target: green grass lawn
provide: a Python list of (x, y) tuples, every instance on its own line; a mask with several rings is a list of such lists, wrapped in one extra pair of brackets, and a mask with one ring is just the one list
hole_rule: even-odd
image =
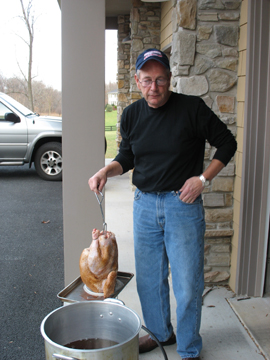
[[(117, 152), (116, 135), (116, 131), (105, 131), (105, 135), (107, 142), (107, 149), (106, 153), (105, 158), (113, 158), (116, 156)], [(116, 111), (108, 112), (105, 111), (105, 125), (108, 126), (112, 126), (116, 125), (117, 121), (117, 111), (115, 110)]]

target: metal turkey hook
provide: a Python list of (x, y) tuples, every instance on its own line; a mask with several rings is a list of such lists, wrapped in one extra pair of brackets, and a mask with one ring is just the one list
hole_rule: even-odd
[(106, 233), (107, 231), (107, 224), (106, 224), (104, 215), (102, 207), (102, 203), (104, 199), (104, 196), (102, 192), (100, 190), (99, 193), (101, 196), (101, 201), (97, 193), (95, 193), (95, 195), (100, 206), (101, 213), (103, 220), (103, 232)]

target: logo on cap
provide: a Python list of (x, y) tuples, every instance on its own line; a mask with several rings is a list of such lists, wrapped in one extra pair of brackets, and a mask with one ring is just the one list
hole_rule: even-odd
[(166, 55), (166, 54), (159, 50), (154, 48), (152, 48), (146, 50), (138, 56), (136, 63), (136, 71), (142, 68), (142, 67), (147, 61), (152, 59), (157, 61), (159, 62), (168, 69), (170, 69), (169, 61)]
[(145, 61), (148, 57), (153, 56), (157, 56), (162, 58), (162, 56), (161, 52), (154, 50), (156, 51), (150, 51), (145, 53), (144, 55), (144, 59)]

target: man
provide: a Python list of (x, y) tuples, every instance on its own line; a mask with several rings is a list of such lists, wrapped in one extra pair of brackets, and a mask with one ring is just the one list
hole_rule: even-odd
[[(143, 98), (127, 107), (123, 112), (121, 123), (121, 131), (122, 139), (119, 152), (115, 159), (89, 179), (89, 186), (94, 192), (102, 191), (108, 177), (119, 175), (133, 169), (133, 182), (136, 186), (133, 211), (135, 260), (137, 288), (142, 308), (145, 324), (155, 335), (163, 346), (174, 344), (177, 338), (177, 351), (183, 360), (198, 359), (202, 348), (202, 340), (199, 333), (201, 317), (202, 294), (204, 287), (203, 265), (204, 261), (204, 241), (205, 223), (201, 194), (207, 181), (211, 181), (230, 160), (236, 149), (236, 142), (230, 131), (226, 127), (199, 97), (173, 93), (169, 90), (171, 74), (168, 59), (164, 53), (156, 49), (148, 49), (137, 57), (135, 78), (137, 86), (142, 93)], [(169, 263), (171, 268), (173, 288), (177, 303), (177, 329), (175, 337), (170, 319), (168, 272)], [(204, 152), (206, 138), (217, 150), (208, 168), (203, 171)], [(147, 335), (140, 338), (140, 353), (153, 350), (158, 344)]]

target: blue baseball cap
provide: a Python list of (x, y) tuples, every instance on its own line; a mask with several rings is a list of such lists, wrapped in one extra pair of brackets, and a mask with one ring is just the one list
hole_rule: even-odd
[(152, 48), (146, 50), (138, 56), (136, 63), (136, 71), (141, 69), (144, 64), (148, 61), (151, 60), (155, 60), (159, 62), (166, 68), (170, 70), (170, 66), (168, 58), (166, 55), (166, 54), (159, 50), (154, 48)]

